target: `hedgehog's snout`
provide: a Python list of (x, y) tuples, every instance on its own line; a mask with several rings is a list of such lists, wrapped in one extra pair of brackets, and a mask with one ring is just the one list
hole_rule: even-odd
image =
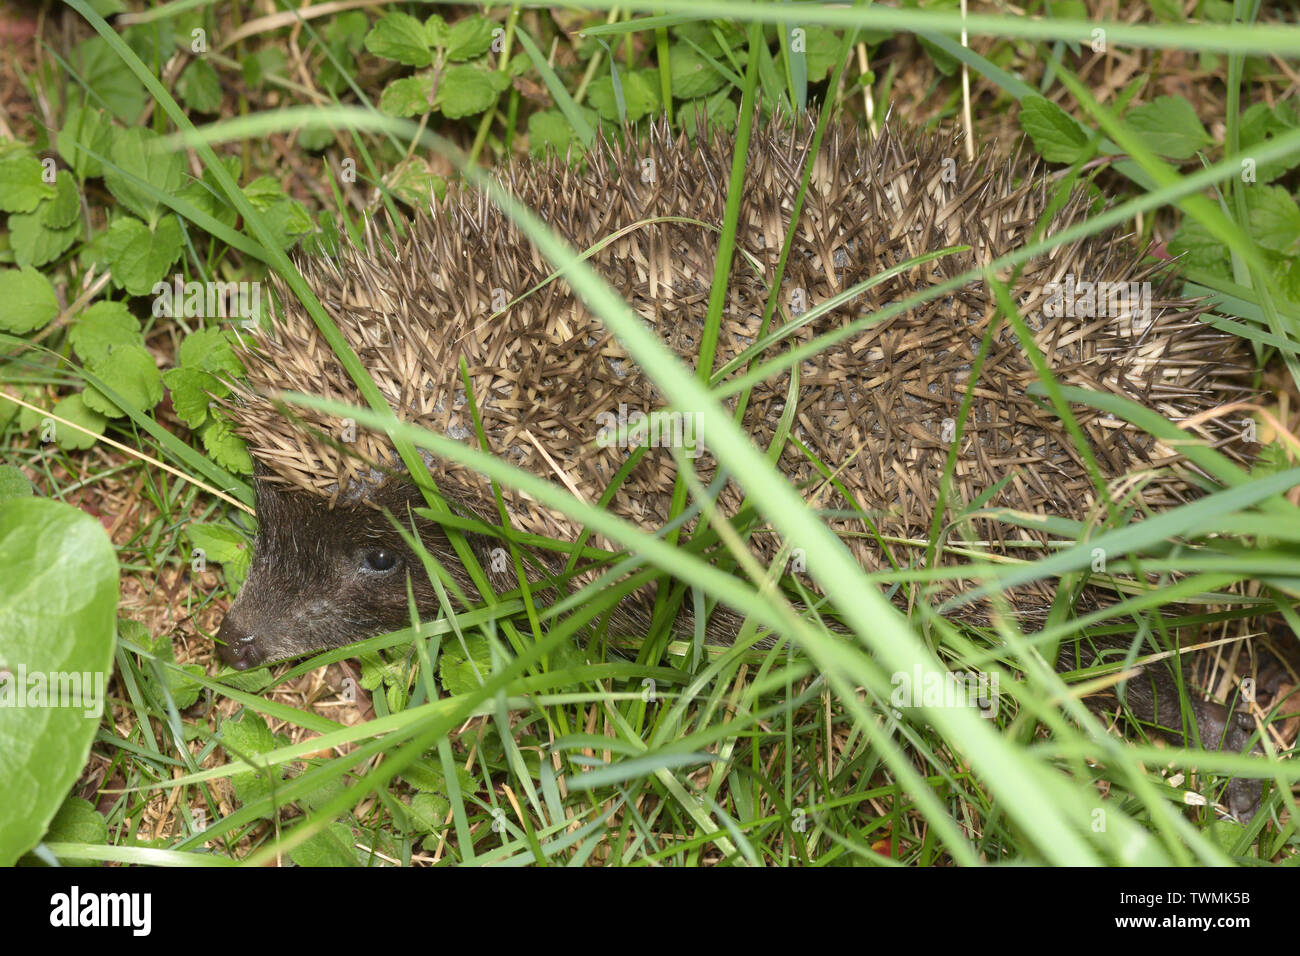
[(258, 648), (256, 634), (240, 627), (234, 614), (227, 614), (217, 632), (218, 654), (226, 664), (237, 670), (244, 670), (255, 666), (261, 662), (262, 655)]

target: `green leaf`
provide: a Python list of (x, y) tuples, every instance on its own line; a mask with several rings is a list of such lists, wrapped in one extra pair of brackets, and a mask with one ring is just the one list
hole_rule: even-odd
[(498, 96), (509, 84), (509, 78), (502, 73), (487, 70), (475, 65), (463, 65), (450, 68), (441, 79), (437, 95), (437, 104), (445, 116), (453, 119), (480, 113), (492, 106)]
[(34, 489), (31, 483), (20, 469), (12, 465), (0, 465), (0, 502), (10, 498), (27, 497), (34, 494)]
[(380, 98), (380, 110), (385, 114), (401, 117), (411, 117), (425, 114), (432, 109), (433, 85), (434, 77), (428, 73), (392, 81), (383, 91)]
[[(550, 153), (560, 157), (568, 156), (571, 145), (576, 148), (578, 155), (583, 151), (582, 141), (560, 109), (554, 108), (536, 112), (530, 116), (528, 122), (530, 154), (539, 158)], [(598, 116), (595, 110), (584, 106), (579, 108), (593, 128), (598, 124)]]
[(1227, 249), (1219, 239), (1197, 220), (1186, 215), (1168, 246), (1169, 254), (1179, 258), (1180, 268), (1202, 270), (1224, 278), (1231, 278), (1231, 268)]
[(121, 32), (121, 37), (140, 59), (149, 64), (156, 64), (160, 71), (163, 64), (177, 48), (178, 42), (177, 31), (178, 25), (172, 17), (155, 19), (148, 23), (130, 25)]
[(228, 332), (218, 328), (198, 329), (184, 338), (177, 352), (178, 362), (182, 366), (196, 368), (218, 374), (237, 375), (244, 371), (243, 364), (235, 354)]
[(186, 534), (194, 548), (201, 549), (207, 560), (224, 565), (231, 564), (247, 566), (251, 560), (247, 538), (232, 526), (224, 523), (194, 523), (186, 526)]
[(234, 473), (248, 475), (253, 472), (253, 463), (245, 442), (233, 430), (228, 420), (223, 417), (212, 417), (200, 433), (206, 450), (220, 466)]
[[(620, 86), (627, 120), (634, 122), (660, 109), (661, 105), (658, 89), (658, 73), (651, 69), (620, 73)], [(606, 75), (592, 84), (589, 95), (590, 102), (603, 119), (613, 122), (621, 121), (618, 101), (612, 76)]]
[(822, 81), (838, 63), (845, 42), (842, 36), (832, 28), (818, 25), (804, 26), (805, 34), (805, 49), (807, 77), (809, 82)]
[(1082, 0), (1052, 0), (1049, 8), (1051, 16), (1055, 18), (1084, 20), (1088, 18), (1087, 6)]
[(723, 98), (714, 103), (706, 99), (692, 100), (682, 105), (677, 112), (678, 125), (693, 140), (699, 131), (701, 114), (707, 118), (707, 124), (705, 128), (713, 131), (733, 129), (738, 117), (738, 108), (733, 99)]
[(54, 198), (40, 207), (41, 219), (42, 224), (51, 229), (64, 229), (77, 222), (80, 212), (80, 195), (73, 177), (65, 171), (61, 171), (57, 178), (55, 186), (56, 194)]
[(21, 214), (15, 213), (9, 216), (10, 243), (17, 264), (21, 266), (41, 266), (55, 260), (74, 243), (80, 231), (78, 224), (59, 229), (50, 228), (43, 224), (44, 208), (51, 203), (45, 203), (34, 212)]
[(1025, 96), (1021, 101), (1020, 123), (1025, 132), (1029, 134), (1040, 155), (1049, 162), (1071, 164), (1085, 155), (1089, 140), (1089, 135), (1082, 126), (1059, 107), (1041, 96)]
[(112, 16), (126, 11), (127, 8), (124, 0), (90, 0), (89, 6), (102, 17), (106, 19)]
[(280, 248), (287, 249), (293, 246), (300, 238), (313, 232), (315, 227), (305, 207), (298, 201), (286, 195), (277, 180), (269, 176), (261, 176), (249, 183), (243, 190), (250, 203), (263, 214), (264, 221), (274, 234)]
[[(245, 709), (238, 721), (226, 720), (221, 724), (221, 736), (228, 755), (233, 758), (246, 759), (255, 764), (257, 756), (270, 752), (285, 740), (271, 732), (263, 718), (253, 711)], [(268, 770), (249, 771), (233, 774), (231, 780), (236, 798), (240, 803), (247, 804), (255, 802), (268, 794), (271, 788), (268, 772), (276, 774), (278, 780), (283, 771), (282, 766)]]
[(274, 682), (274, 677), (269, 666), (262, 666), (239, 672), (228, 667), (221, 671), (220, 678), (223, 682), (237, 689), (246, 691), (250, 693), (260, 693)]
[(1258, 243), (1266, 249), (1286, 255), (1294, 254), (1300, 250), (1300, 208), (1285, 188), (1278, 186), (1257, 186), (1246, 189), (1246, 199), (1251, 233)]
[(171, 394), (173, 409), (179, 419), (192, 429), (196, 429), (208, 419), (211, 397), (209, 393), (221, 395), (228, 394), (228, 388), (211, 374), (196, 368), (174, 368), (162, 372), (163, 383)]
[(408, 804), (401, 804), (406, 808), (410, 828), (423, 833), (440, 831), (445, 824), (452, 805), (447, 797), (438, 793), (424, 792), (415, 794)]
[(143, 112), (147, 97), (145, 89), (128, 66), (102, 37), (95, 36), (81, 43), (73, 59), (81, 64), (81, 77), (87, 90), (93, 90), (96, 103), (103, 103), (113, 115), (128, 125), (137, 123)]
[(0, 211), (15, 213), (26, 213), (34, 211), (41, 201), (52, 198), (56, 195), (55, 185), (45, 182), (43, 177), (44, 169), (39, 159), (28, 155), (16, 155), (0, 160)]
[(285, 76), (287, 59), (284, 51), (276, 47), (268, 46), (246, 56), (241, 60), (241, 70), (245, 82), (249, 87), (256, 88), (263, 87), (271, 77)]
[(182, 151), (162, 148), (161, 138), (151, 130), (137, 127), (130, 129), (118, 129), (114, 131), (109, 155), (117, 169), (104, 169), (104, 183), (121, 203), (153, 226), (166, 208), (141, 187), (128, 180), (125, 174), (129, 173), (149, 184), (164, 195), (175, 195), (188, 181)]
[(183, 253), (183, 238), (179, 224), (174, 216), (169, 216), (161, 220), (153, 231), (137, 219), (126, 217), (117, 218), (110, 226), (105, 237), (105, 257), (113, 273), (115, 281), (133, 295), (148, 295)]
[(335, 134), (333, 130), (327, 127), (304, 127), (298, 130), (297, 142), (304, 149), (310, 151), (319, 151), (325, 148), (335, 141)]
[(725, 21), (704, 21), (694, 20), (673, 27), (671, 33), (676, 37), (689, 40), (707, 56), (722, 60), (726, 59), (723, 46), (719, 41), (719, 35), (729, 51), (743, 51), (745, 44), (745, 34), (735, 24)]
[(406, 678), (406, 667), (399, 662), (390, 662), (377, 652), (360, 654), (361, 670), (360, 683), (363, 688), (372, 692), (380, 688), (383, 683), (393, 684), (404, 683)]
[(691, 99), (704, 96), (718, 89), (727, 82), (725, 77), (715, 69), (702, 56), (689, 46), (682, 44), (670, 48), (671, 87), (674, 98)]
[(1187, 159), (1211, 141), (1190, 103), (1181, 96), (1161, 96), (1150, 103), (1136, 107), (1128, 112), (1124, 119), (1150, 149), (1158, 155), (1176, 159)]
[(1183, 13), (1181, 0), (1147, 0), (1148, 5), (1159, 20), (1166, 22), (1183, 22), (1185, 18)]
[(111, 121), (103, 111), (91, 107), (73, 106), (68, 109), (63, 126), (56, 139), (57, 151), (80, 179), (95, 178), (102, 175), (102, 165), (99, 159), (89, 154), (91, 150), (98, 156), (106, 156), (111, 146), (112, 138)]
[[(116, 554), (102, 524), (81, 510), (43, 498), (9, 500), (0, 511), (0, 701), (0, 799), (0, 866), (9, 866), (41, 839), (83, 769), (104, 709), (104, 694), (112, 666), (115, 617), (119, 596)], [(42, 694), (35, 685), (42, 675), (46, 687)], [(26, 706), (15, 706), (20, 694)]]
[(69, 796), (59, 809), (44, 836), (45, 842), (69, 842), (96, 845), (107, 845), (109, 833), (106, 820), (89, 801), (77, 796)]
[(1275, 271), (1282, 293), (1293, 302), (1300, 301), (1300, 258), (1281, 261)]
[(492, 672), (491, 653), (487, 638), (478, 634), (467, 636), (465, 644), (470, 653), (468, 658), (458, 641), (447, 644), (439, 658), (439, 674), (444, 687), (451, 696), (461, 695), (475, 691), (488, 679)]
[(402, 201), (416, 208), (427, 208), (434, 197), (440, 201), (445, 197), (447, 189), (446, 182), (443, 178), (435, 174), (427, 160), (421, 156), (412, 156), (399, 162), (385, 178), (385, 184), (392, 193)]
[(377, 22), (365, 39), (366, 49), (373, 54), (411, 66), (419, 68), (430, 66), (433, 59), (425, 26), (417, 19), (407, 14), (395, 12), (386, 14)]
[(107, 417), (87, 407), (82, 394), (73, 394), (55, 405), (52, 413), (87, 430), (92, 434), (66, 427), (62, 423), (55, 422), (55, 441), (59, 448), (66, 450), (86, 450), (94, 445), (97, 436), (102, 434), (107, 424)]
[(289, 851), (289, 855), (293, 862), (300, 867), (358, 867), (357, 851), (353, 846), (355, 839), (349, 826), (335, 821)]
[[(180, 191), (180, 196), (220, 222), (233, 228), (237, 218), (237, 213), (218, 185), (211, 169), (205, 169), (201, 180), (191, 182)], [(233, 180), (239, 181), (241, 170), (241, 163), (238, 156), (221, 156), (221, 162)]]
[(113, 346), (144, 346), (144, 341), (139, 320), (132, 314), (125, 303), (105, 300), (96, 303), (87, 308), (74, 320), (69, 331), (70, 345), (84, 364), (92, 365), (106, 358)]
[[(445, 794), (448, 790), (446, 778), (441, 766), (437, 761), (427, 757), (411, 763), (401, 774), (402, 779), (418, 790)], [(478, 787), (471, 773), (458, 765), (455, 769), (461, 792), (472, 792)]]
[(494, 30), (498, 25), (479, 14), (472, 14), (458, 21), (450, 28), (445, 45), (447, 59), (453, 62), (462, 62), (476, 58), (486, 53), (492, 43)]
[(369, 26), (369, 22), (365, 14), (357, 9), (342, 13), (331, 19), (324, 29), (323, 33), (327, 41), (336, 50), (355, 53), (362, 48)]
[[(200, 665), (190, 664), (181, 666), (180, 671), (160, 664), (158, 668), (163, 678), (161, 684), (154, 675), (154, 669), (151, 665), (143, 668), (145, 681), (158, 699), (162, 700), (169, 697), (177, 710), (187, 709), (197, 701), (203, 686), (186, 675), (203, 675), (203, 669)], [(175, 664), (175, 653), (169, 634), (165, 631), (154, 639), (140, 622), (126, 621), (121, 626), (122, 636), (144, 645), (154, 657), (168, 664)]]
[[(1249, 107), (1241, 117), (1239, 134), (1241, 151), (1248, 160), (1252, 151), (1259, 147), (1270, 145), (1275, 136), (1293, 129), (1292, 117), (1286, 103), (1280, 103), (1275, 110), (1262, 102)], [(1279, 160), (1274, 160), (1257, 166), (1254, 171), (1256, 183), (1268, 183), (1300, 165), (1300, 152)]]
[(178, 80), (177, 89), (183, 103), (191, 110), (203, 113), (215, 113), (219, 111), (222, 99), (222, 93), (220, 79), (215, 69), (205, 59), (195, 59), (183, 72)]
[(28, 265), (17, 270), (9, 269), (0, 270), (0, 330), (21, 334), (41, 328), (50, 322), (59, 312), (59, 305), (50, 281), (40, 272)]
[[(93, 365), (90, 370), (121, 396), (131, 406), (142, 411), (149, 411), (163, 399), (162, 376), (152, 356), (144, 347), (136, 345), (120, 345), (111, 347), (107, 356)], [(124, 417), (126, 412), (93, 386), (87, 386), (83, 395), (87, 407), (110, 418)]]
[(446, 46), (450, 36), (450, 28), (443, 17), (435, 13), (429, 16), (424, 23), (425, 34), (427, 43), (433, 48), (442, 48)]
[[(343, 793), (346, 788), (346, 784), (344, 780), (336, 776), (323, 780), (313, 791), (302, 793), (298, 800), (299, 804), (305, 808), (311, 810), (317, 809)], [(307, 771), (326, 765), (330, 761), (319, 758), (314, 758), (304, 761)]]

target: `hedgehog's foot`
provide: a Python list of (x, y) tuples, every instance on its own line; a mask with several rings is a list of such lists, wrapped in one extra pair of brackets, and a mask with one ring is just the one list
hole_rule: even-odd
[[(1255, 732), (1255, 723), (1249, 712), (1231, 712), (1224, 706), (1213, 701), (1195, 701), (1194, 708), (1202, 747), (1232, 752), (1243, 752), (1247, 750), (1254, 756), (1264, 752), (1256, 739), (1251, 747)], [(1262, 779), (1235, 777), (1229, 780), (1224, 796), (1227, 807), (1231, 814), (1244, 823), (1249, 822), (1258, 810), (1262, 793)]]

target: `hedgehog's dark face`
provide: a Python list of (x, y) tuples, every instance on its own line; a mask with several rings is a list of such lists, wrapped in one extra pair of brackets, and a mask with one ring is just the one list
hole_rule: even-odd
[[(256, 479), (259, 526), (251, 572), (217, 632), (219, 654), (229, 665), (242, 670), (266, 662), (336, 647), (406, 626), (410, 621), (407, 592), (408, 576), (421, 614), (434, 614), (439, 603), (422, 565), (382, 511), (366, 506), (328, 508), (321, 498)], [(409, 507), (424, 507), (423, 497), (410, 483), (390, 481), (374, 496), (375, 503), (406, 523)], [(420, 521), (428, 548), (431, 524)]]

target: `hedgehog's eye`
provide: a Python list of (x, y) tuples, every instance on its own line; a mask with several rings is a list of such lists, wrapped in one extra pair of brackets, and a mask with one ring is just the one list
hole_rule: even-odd
[(377, 572), (388, 572), (397, 566), (400, 557), (396, 552), (385, 549), (372, 549), (365, 552), (363, 556), (364, 565), (367, 570)]

